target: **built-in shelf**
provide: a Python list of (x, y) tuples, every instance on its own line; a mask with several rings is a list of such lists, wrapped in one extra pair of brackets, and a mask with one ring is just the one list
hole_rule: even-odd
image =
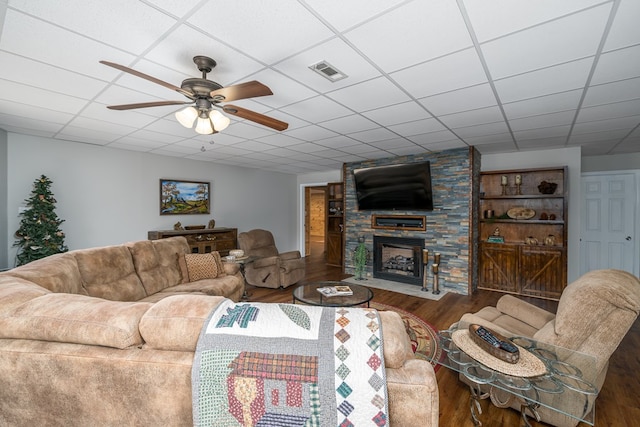
[(426, 231), (426, 217), (421, 215), (371, 215), (371, 224), (372, 228), (377, 229), (409, 230), (420, 231)]

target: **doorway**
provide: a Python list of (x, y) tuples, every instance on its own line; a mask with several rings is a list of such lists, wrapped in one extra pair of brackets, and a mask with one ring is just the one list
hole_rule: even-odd
[(305, 188), (305, 199), (304, 203), (305, 209), (305, 256), (310, 256), (314, 258), (324, 258), (325, 249), (326, 227), (326, 208), (327, 186), (312, 186)]
[(638, 237), (640, 225), (638, 205), (640, 201), (638, 196), (637, 179), (640, 173), (586, 173), (582, 175), (581, 184), (582, 195), (581, 218), (580, 261), (580, 275), (595, 269), (604, 269), (613, 268), (627, 271), (637, 276), (640, 268), (638, 264), (640, 258), (639, 253)]

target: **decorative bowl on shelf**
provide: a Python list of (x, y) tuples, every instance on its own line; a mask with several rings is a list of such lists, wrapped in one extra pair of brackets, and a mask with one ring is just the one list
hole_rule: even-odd
[(538, 186), (538, 190), (543, 194), (554, 194), (559, 184), (550, 182), (544, 181), (542, 181)]
[(229, 255), (238, 258), (240, 258), (244, 256), (244, 251), (240, 249), (234, 249), (229, 251)]
[(535, 211), (532, 209), (521, 207), (513, 207), (507, 211), (508, 218), (519, 220), (525, 220), (533, 218), (535, 215)]
[(188, 230), (198, 230), (205, 229), (205, 225), (192, 225), (190, 226), (185, 226), (185, 229)]

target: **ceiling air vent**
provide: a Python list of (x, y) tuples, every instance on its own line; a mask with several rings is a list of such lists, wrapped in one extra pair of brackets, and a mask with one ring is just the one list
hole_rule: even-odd
[(308, 67), (312, 70), (331, 81), (334, 82), (348, 77), (346, 74), (340, 71), (326, 61), (321, 61)]

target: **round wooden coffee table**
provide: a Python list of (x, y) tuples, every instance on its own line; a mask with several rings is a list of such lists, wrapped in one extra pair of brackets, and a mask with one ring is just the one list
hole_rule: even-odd
[[(333, 281), (324, 281), (320, 282), (315, 282), (298, 286), (292, 291), (294, 305), (298, 301), (305, 304), (311, 305), (331, 307), (344, 307), (357, 306), (366, 304), (368, 308), (370, 302), (374, 297), (372, 290), (364, 286), (345, 282)], [(353, 295), (339, 296), (325, 296), (316, 289), (330, 286), (349, 286), (353, 292)]]

